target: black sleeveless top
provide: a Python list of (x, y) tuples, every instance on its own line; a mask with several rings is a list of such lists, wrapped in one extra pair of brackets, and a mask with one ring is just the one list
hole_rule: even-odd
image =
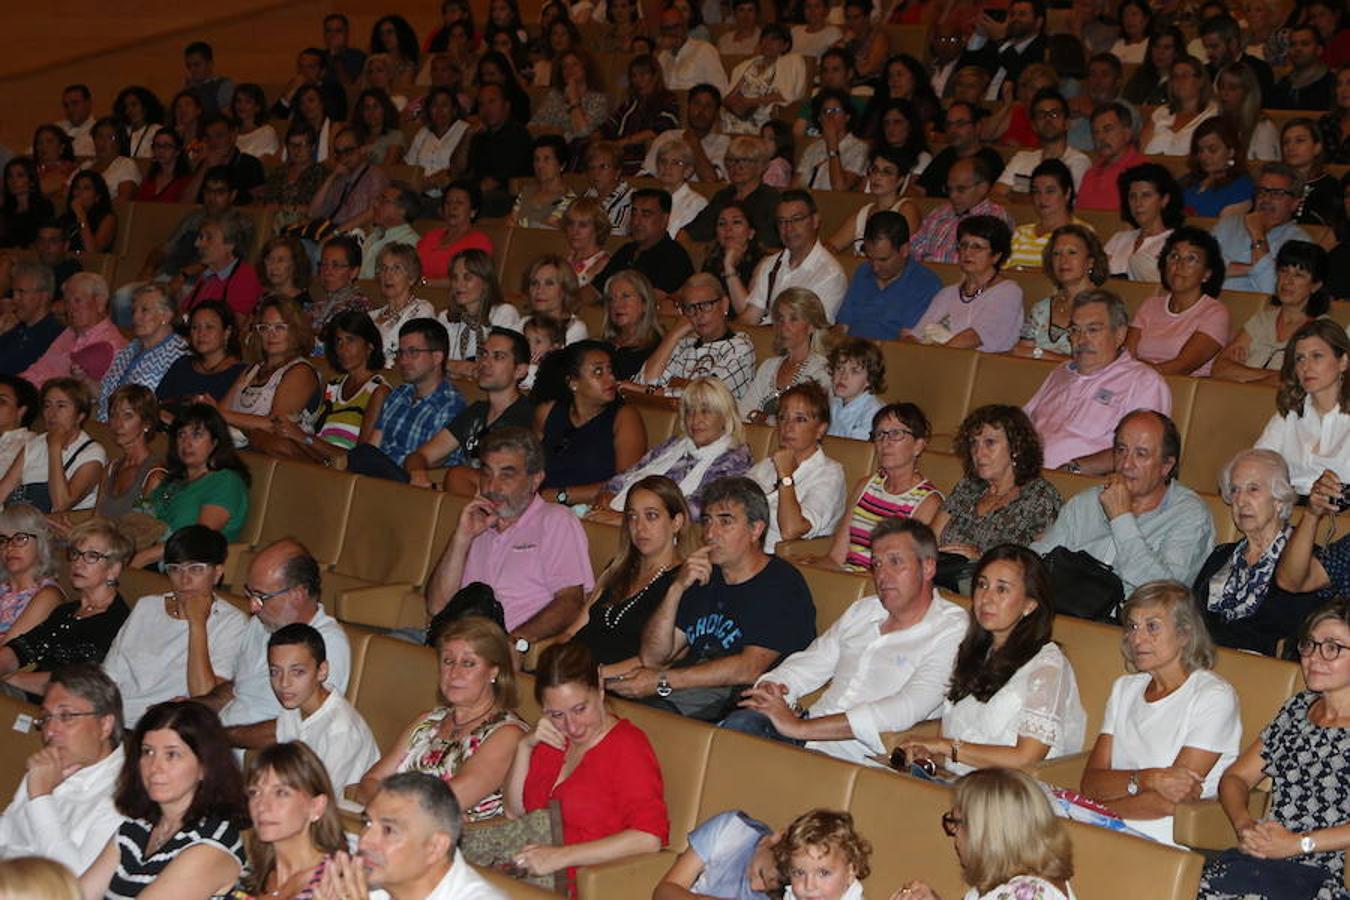
[(622, 402), (616, 399), (589, 421), (579, 427), (573, 426), (569, 418), (570, 404), (561, 400), (554, 404), (544, 423), (543, 445), (546, 458), (544, 488), (568, 487), (607, 481), (617, 473), (614, 449), (614, 422)]

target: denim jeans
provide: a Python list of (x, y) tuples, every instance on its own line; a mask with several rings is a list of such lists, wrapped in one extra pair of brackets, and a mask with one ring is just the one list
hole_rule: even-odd
[(779, 732), (766, 715), (755, 710), (739, 709), (729, 715), (719, 723), (719, 727), (800, 747), (805, 745), (805, 741), (784, 736)]

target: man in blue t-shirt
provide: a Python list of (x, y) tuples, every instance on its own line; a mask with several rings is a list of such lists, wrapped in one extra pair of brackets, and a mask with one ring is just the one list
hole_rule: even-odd
[(933, 297), (942, 286), (938, 276), (919, 262), (910, 257), (909, 248), (910, 233), (906, 219), (899, 213), (887, 210), (875, 213), (868, 219), (863, 236), (863, 251), (867, 261), (856, 270), (836, 316), (836, 322), (844, 327), (850, 336), (879, 340), (897, 340), (902, 329), (913, 328), (925, 313)]
[(689, 834), (689, 848), (680, 855), (653, 892), (653, 900), (688, 896), (711, 897), (723, 900), (766, 900), (783, 885), (774, 857), (773, 848), (780, 836), (767, 825), (739, 811), (727, 811), (718, 814), (702, 823)]
[(744, 476), (719, 479), (705, 489), (703, 503), (703, 547), (690, 555), (646, 626), (640, 654), (641, 666), (608, 681), (608, 688), (621, 696), (640, 699), (656, 707), (706, 721), (717, 721), (733, 706), (741, 690), (789, 654), (806, 647), (815, 637), (815, 609), (805, 579), (791, 564), (764, 552), (763, 541), (769, 517), (768, 501), (759, 485)]

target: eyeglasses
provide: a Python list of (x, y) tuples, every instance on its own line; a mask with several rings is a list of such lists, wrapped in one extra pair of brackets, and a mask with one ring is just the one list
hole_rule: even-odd
[(1085, 336), (1094, 338), (1099, 336), (1108, 330), (1108, 326), (1096, 323), (1086, 326), (1070, 325), (1067, 330), (1068, 333), (1071, 338), (1076, 338)]
[(286, 587), (275, 591), (267, 592), (263, 592), (249, 586), (245, 585), (243, 589), (244, 596), (251, 602), (262, 604), (293, 589), (293, 587)]
[(737, 165), (749, 165), (757, 162), (756, 158), (735, 156), (727, 156), (723, 159), (728, 166)]
[(941, 828), (948, 837), (955, 837), (957, 829), (965, 824), (965, 819), (957, 816), (952, 812), (948, 811), (941, 816)]
[(1257, 187), (1255, 191), (1256, 196), (1284, 196), (1292, 199), (1300, 196), (1291, 189), (1287, 189), (1266, 187)]
[(721, 298), (718, 299), (696, 302), (682, 304), (680, 308), (682, 313), (688, 316), (700, 315), (711, 310), (721, 302)]
[(107, 560), (112, 558), (112, 554), (93, 550), (88, 550), (82, 551), (76, 548), (72, 547), (67, 549), (67, 557), (70, 562), (74, 562), (81, 559), (88, 564), (96, 564), (101, 561)]
[(1337, 659), (1343, 650), (1350, 649), (1334, 640), (1318, 641), (1310, 639), (1303, 639), (1298, 642), (1297, 647), (1300, 656), (1306, 658), (1310, 657), (1317, 653), (1324, 660), (1330, 661)]
[(210, 564), (202, 562), (192, 562), (190, 563), (169, 563), (164, 566), (165, 573), (171, 578), (178, 575), (188, 575), (194, 577), (199, 577), (204, 575), (210, 570)]
[(832, 106), (821, 109), (821, 115), (839, 115), (844, 114), (845, 110), (839, 106)]
[(1171, 265), (1178, 265), (1193, 266), (1198, 265), (1202, 262), (1202, 258), (1197, 254), (1191, 253), (1183, 254), (1174, 250), (1166, 258), (1166, 262)]
[(781, 217), (776, 220), (778, 227), (789, 227), (800, 223), (810, 218), (812, 214), (809, 213), (805, 214), (800, 214), (789, 217)]
[(345, 147), (337, 147), (333, 148), (334, 155), (340, 156), (356, 152), (359, 148), (355, 146), (349, 146)]
[(77, 718), (99, 716), (99, 713), (91, 711), (89, 712), (61, 712), (46, 714), (33, 719), (33, 724), (40, 729), (51, 723), (59, 724), (63, 726), (69, 724), (70, 721)]
[(960, 251), (985, 252), (991, 252), (991, 245), (986, 242), (967, 240), (957, 242), (957, 249)]
[(289, 326), (286, 322), (275, 323), (270, 323), (260, 322), (253, 325), (253, 330), (257, 333), (262, 335), (283, 333), (287, 331)]
[(1056, 108), (1054, 109), (1045, 109), (1036, 111), (1032, 114), (1034, 119), (1059, 119), (1064, 117), (1064, 112), (1060, 109)]
[(407, 268), (400, 264), (381, 264), (376, 266), (376, 270), (377, 274), (407, 274)]
[(893, 166), (888, 167), (873, 163), (867, 170), (869, 175), (885, 175), (893, 177), (899, 177), (899, 170)]
[(874, 430), (871, 435), (871, 441), (879, 443), (899, 442), (914, 437), (914, 432), (906, 428), (899, 428), (897, 429), (882, 429)]
[(25, 532), (16, 532), (9, 535), (0, 534), (0, 551), (11, 544), (17, 548), (21, 548), (25, 547), (32, 541), (38, 539), (36, 534)]

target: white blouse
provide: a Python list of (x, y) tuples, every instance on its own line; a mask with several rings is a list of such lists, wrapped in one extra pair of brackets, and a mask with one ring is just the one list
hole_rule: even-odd
[(1291, 482), (1299, 494), (1306, 495), (1323, 471), (1331, 469), (1341, 481), (1350, 483), (1350, 415), (1338, 408), (1326, 414), (1317, 412), (1311, 397), (1305, 397), (1302, 412), (1292, 411), (1284, 416), (1275, 413), (1256, 442), (1255, 448), (1273, 450), (1279, 453), (1289, 465)]
[(1159, 258), (1161, 250), (1173, 229), (1167, 229), (1158, 234), (1144, 239), (1136, 251), (1134, 245), (1139, 233), (1139, 228), (1116, 232), (1106, 243), (1103, 249), (1108, 258), (1110, 273), (1114, 275), (1126, 274), (1131, 281), (1160, 282)]
[[(793, 474), (793, 484), (802, 513), (810, 524), (809, 530), (800, 538), (808, 539), (831, 534), (843, 513), (847, 490), (846, 479), (842, 465), (828, 457), (820, 447), (800, 465)], [(777, 470), (771, 457), (756, 463), (746, 475), (753, 480), (764, 490), (769, 504), (769, 517), (763, 548), (771, 554), (782, 537), (777, 518), (780, 497)]]
[(1185, 156), (1189, 155), (1192, 136), (1196, 128), (1203, 122), (1218, 115), (1217, 105), (1212, 101), (1209, 105), (1179, 130), (1174, 129), (1175, 116), (1166, 105), (1159, 106), (1152, 115), (1153, 130), (1148, 145), (1141, 151), (1147, 155), (1158, 155)]
[(264, 124), (245, 134), (240, 134), (236, 140), (236, 147), (243, 153), (259, 158), (276, 155), (281, 152), (281, 144), (275, 129), (269, 124)]
[[(968, 694), (955, 704), (949, 700), (944, 703), (942, 736), (970, 743), (1012, 747), (1024, 736), (1050, 746), (1049, 759), (1082, 750), (1086, 728), (1086, 714), (1080, 698), (1072, 666), (1056, 644), (1048, 641), (1030, 660), (1021, 666), (1003, 686), (985, 703)], [(957, 775), (972, 771), (973, 767), (949, 761), (947, 768)]]
[(708, 200), (700, 193), (691, 188), (688, 183), (683, 183), (672, 194), (672, 210), (669, 217), (668, 228), (668, 234), (672, 239), (676, 238), (679, 231), (695, 219), (708, 204)]
[[(437, 318), (446, 327), (449, 338), (449, 354), (447, 358), (451, 360), (472, 359), (477, 357), (478, 332), (469, 329), (468, 337), (464, 338), (465, 346), (464, 353), (460, 349), (461, 335), (468, 327), (463, 322), (450, 321), (448, 311), (442, 311)], [(522, 331), (522, 322), (519, 312), (512, 304), (504, 302), (496, 305), (489, 312), (486, 331), (496, 326), (517, 331)]]
[(370, 317), (381, 334), (386, 360), (396, 360), (399, 343), (399, 332), (402, 325), (416, 318), (435, 318), (435, 310), (428, 301), (413, 298), (397, 313), (392, 313), (387, 305), (370, 311)]
[[(90, 462), (96, 462), (103, 466), (107, 463), (107, 453), (100, 443), (91, 439), (87, 433), (80, 431), (72, 442), (63, 447), (61, 451), (63, 466), (67, 479), (72, 478), (81, 467)], [(49, 457), (46, 433), (31, 435), (25, 448), (21, 484), (44, 484), (49, 482)], [(98, 501), (98, 479), (88, 494), (71, 508), (75, 510), (93, 509)]]

